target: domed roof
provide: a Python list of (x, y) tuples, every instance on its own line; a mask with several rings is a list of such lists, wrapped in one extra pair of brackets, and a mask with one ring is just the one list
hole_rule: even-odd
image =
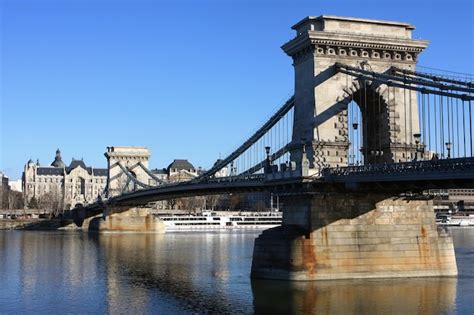
[(180, 170), (195, 170), (194, 166), (187, 160), (183, 159), (175, 159), (167, 168), (167, 170), (173, 169)]
[(60, 168), (64, 168), (65, 166), (64, 162), (63, 162), (61, 157), (61, 153), (59, 149), (57, 149), (56, 152), (55, 160), (51, 163), (51, 166)]

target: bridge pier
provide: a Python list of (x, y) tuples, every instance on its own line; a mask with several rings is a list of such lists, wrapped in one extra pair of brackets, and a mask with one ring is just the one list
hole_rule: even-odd
[(263, 232), (255, 241), (251, 276), (255, 278), (294, 280), (315, 280), (405, 277), (457, 276), (457, 269), (453, 245), (451, 237), (436, 227), (432, 200), (419, 200), (404, 198), (395, 198), (384, 195), (351, 194), (334, 193), (332, 194), (305, 194), (282, 197), (283, 211), (283, 225)]
[(109, 214), (104, 221), (102, 214), (86, 219), (83, 224), (83, 230), (87, 231), (104, 232), (129, 232), (152, 233), (164, 233), (164, 225), (162, 221), (150, 214), (146, 208), (115, 207), (109, 207), (108, 210)]

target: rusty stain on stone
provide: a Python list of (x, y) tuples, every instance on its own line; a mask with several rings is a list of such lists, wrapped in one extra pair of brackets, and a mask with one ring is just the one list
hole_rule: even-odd
[(315, 246), (313, 245), (305, 239), (303, 239), (301, 244), (302, 256), (303, 261), (302, 264), (307, 271), (311, 274), (314, 274), (316, 271), (316, 263)]
[(426, 230), (424, 226), (422, 226), (421, 229), (421, 236), (424, 238), (426, 238), (427, 234)]
[(328, 245), (328, 232), (326, 227), (323, 227), (322, 230), (322, 232), (324, 240), (324, 243), (327, 247)]

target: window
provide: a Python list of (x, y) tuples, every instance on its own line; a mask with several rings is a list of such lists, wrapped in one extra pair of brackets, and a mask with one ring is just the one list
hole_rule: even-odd
[(85, 179), (84, 179), (80, 177), (78, 180), (79, 184), (78, 187), (78, 191), (80, 191), (80, 194), (83, 195), (85, 194)]

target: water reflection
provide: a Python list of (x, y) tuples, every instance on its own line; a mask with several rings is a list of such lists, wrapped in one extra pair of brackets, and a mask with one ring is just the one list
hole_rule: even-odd
[(457, 278), (431, 278), (429, 279), (416, 279), (404, 280), (398, 279), (343, 281), (297, 282), (290, 282), (263, 280), (252, 280), (252, 286), (255, 314), (344, 314), (385, 314), (389, 313), (408, 314), (436, 314), (453, 312), (455, 307), (456, 287)]
[[(191, 312), (232, 313), (237, 312), (252, 313), (252, 307), (249, 286), (248, 263), (251, 257), (252, 241), (256, 235), (252, 234), (207, 233), (181, 234), (163, 234), (93, 234), (89, 235), (90, 240), (96, 243), (104, 255), (104, 265), (106, 273), (106, 286), (108, 310), (113, 313), (126, 309), (134, 313), (155, 312), (170, 312), (180, 308)], [(248, 288), (243, 296), (237, 295), (245, 290), (239, 288), (243, 283)], [(235, 291), (229, 290), (229, 287), (235, 287)]]
[[(88, 302), (95, 301), (96, 296), (101, 294), (101, 272), (100, 255), (93, 244), (87, 241), (81, 233), (29, 232), (20, 232), (16, 231), (6, 232), (0, 232), (1, 260), (0, 312), (30, 313), (65, 312), (71, 309), (75, 309), (90, 313), (102, 309), (101, 303), (93, 304)], [(58, 303), (58, 300), (64, 300), (68, 303)]]
[(460, 274), (459, 278), (408, 279), (310, 282), (250, 281), (250, 270), (254, 240), (259, 232), (235, 233), (118, 234), (100, 234), (33, 232), (0, 232), (0, 313), (148, 313), (171, 314), (179, 313), (262, 314), (360, 313), (364, 314), (385, 313), (473, 313), (472, 298), (474, 294), (474, 230), (452, 230)]

